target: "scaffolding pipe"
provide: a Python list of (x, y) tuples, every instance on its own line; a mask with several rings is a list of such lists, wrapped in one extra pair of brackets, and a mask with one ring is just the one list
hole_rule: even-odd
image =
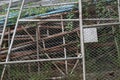
[[(54, 21), (52, 22), (57, 21), (59, 22), (64, 21), (79, 21), (79, 19), (21, 19), (18, 21), (23, 22), (44, 22), (49, 21), (51, 22)], [(36, 18), (37, 18), (37, 17), (36, 16)]]
[[(120, 39), (118, 38), (119, 34), (116, 38), (115, 36), (115, 41), (118, 53), (118, 61), (120, 61), (120, 46), (119, 44), (120, 40), (119, 42)], [(119, 19), (119, 23), (120, 21), (120, 0), (118, 0), (118, 7)], [(119, 29), (120, 31), (120, 27), (119, 25)], [(120, 62), (119, 65), (120, 67)], [(117, 34), (118, 34), (118, 33), (117, 32)]]
[(19, 19), (21, 15), (22, 10), (24, 3), (25, 0), (23, 0), (22, 3), (19, 14), (17, 20), (15, 27), (14, 32), (12, 36), (11, 42), (9, 48), (8, 53), (6, 58), (6, 62), (8, 62), (8, 61), (11, 51), (14, 40), (17, 28), (18, 27)]
[(6, 16), (4, 26), (2, 31), (2, 35), (0, 41), (0, 51), (2, 46), (2, 45), (5, 32), (5, 31), (7, 24), (9, 15), (11, 4), (12, 6), (12, 0), (9, 1), (9, 6), (8, 7)]
[(120, 21), (120, 0), (118, 0), (118, 9), (119, 19), (119, 23)]
[[(6, 27), (7, 25), (7, 23), (9, 15), (10, 9), (12, 2), (12, 0), (10, 0), (9, 3), (7, 12), (4, 25), (1, 38), (0, 41), (0, 49), (1, 51), (3, 40), (4, 36)], [(3, 68), (3, 71), (1, 75), (1, 80), (3, 79), (5, 71), (5, 68)]]
[[(66, 60), (65, 62), (65, 66), (66, 74), (68, 74), (68, 61)], [(61, 21), (62, 32), (64, 33), (64, 23), (65, 22)], [(64, 47), (64, 57), (67, 58), (67, 54), (66, 47)], [(64, 35), (63, 38), (63, 43), (65, 46), (66, 43)], [(63, 19), (63, 16), (61, 14), (61, 19)]]
[[(41, 19), (21, 19), (18, 21), (31, 22), (44, 22), (48, 21), (52, 22), (57, 21), (59, 22), (64, 21), (79, 21), (79, 19), (43, 19), (45, 20)], [(107, 23), (99, 24), (87, 25), (83, 25), (84, 28), (88, 28), (97, 27), (109, 26), (120, 25), (120, 22), (115, 22), (113, 23)]]
[(80, 43), (81, 47), (80, 45), (81, 49), (82, 59), (83, 64), (82, 62), (83, 68), (83, 80), (86, 80), (86, 75), (85, 77), (86, 72), (85, 67), (85, 52), (84, 48), (85, 50), (84, 45), (84, 35), (83, 28), (82, 15), (82, 0), (79, 0), (79, 20), (80, 34)]
[[(36, 22), (43, 21), (41, 22), (50, 21), (79, 21), (79, 19), (35, 19), (33, 18), (34, 19), (31, 18), (29, 19), (22, 19), (18, 20), (22, 22), (23, 21), (29, 22), (33, 21)], [(116, 18), (115, 19), (113, 18), (102, 18), (104, 19), (100, 18), (101, 19), (97, 18), (93, 19), (95, 18), (91, 19), (82, 19), (85, 21), (92, 21), (90, 20), (95, 21), (101, 21), (99, 20), (104, 21), (114, 21), (112, 20), (118, 21), (120, 19)], [(42, 17), (40, 16), (38, 16), (38, 18)], [(35, 18), (37, 18), (36, 16)]]
[(28, 63), (42, 62), (46, 62), (49, 61), (47, 62), (55, 61), (59, 61), (72, 60), (82, 59), (82, 56), (78, 56), (80, 57), (75, 57), (61, 58), (54, 58), (50, 59), (52, 58), (48, 59), (44, 59), (32, 60), (25, 60), (19, 61), (15, 61), (1, 62), (0, 65), (14, 64)]
[[(6, 62), (10, 61), (9, 60), (9, 58), (11, 51), (14, 39), (18, 25), (21, 14), (22, 10), (25, 0), (23, 0), (21, 6), (17, 20), (14, 31), (11, 41), (8, 52), (6, 59), (5, 63)], [(4, 65), (3, 72), (2, 70), (1, 80), (3, 80), (4, 75), (7, 65)]]
[[(39, 48), (39, 28), (36, 24), (37, 28), (36, 26), (36, 41), (37, 53), (37, 59), (40, 59), (39, 54), (40, 53)], [(38, 75), (40, 71), (40, 64), (41, 63), (37, 62), (38, 66)]]
[(109, 27), (117, 25), (120, 25), (120, 22), (117, 22), (113, 23), (106, 23), (100, 24), (88, 25), (83, 25), (83, 28), (94, 28), (101, 27), (105, 27), (105, 26)]

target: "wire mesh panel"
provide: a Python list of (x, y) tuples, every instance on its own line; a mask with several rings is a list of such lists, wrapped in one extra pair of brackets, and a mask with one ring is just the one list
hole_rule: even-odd
[(118, 36), (115, 35), (120, 34), (115, 32), (117, 31), (113, 29), (115, 29), (119, 27), (120, 26), (107, 27), (103, 26), (103, 27), (98, 29), (98, 42), (96, 43), (87, 43), (85, 44), (86, 56), (86, 65), (87, 75), (86, 73), (87, 80), (90, 80), (91, 77), (91, 80), (97, 80), (95, 79), (102, 80), (118, 80), (120, 79), (119, 77), (120, 73), (119, 68), (119, 51), (118, 44), (119, 44), (118, 40)]
[[(62, 58), (73, 57), (77, 57), (80, 53), (80, 45), (79, 47), (80, 42), (79, 31), (80, 33), (79, 26), (78, 14), (78, 9), (74, 8), (74, 5), (66, 5), (62, 6), (57, 6), (57, 8), (53, 9), (46, 13), (40, 15), (28, 17), (24, 19), (32, 20), (31, 21), (35, 19), (40, 19), (43, 21), (33, 22), (27, 22), (29, 21), (24, 22), (21, 20), (22, 21), (20, 25), (18, 26), (14, 41), (12, 50), (11, 55), (11, 59), (12, 61), (23, 60), (28, 60), (42, 58), (42, 59), (53, 58)], [(16, 57), (16, 59), (13, 59), (12, 60), (12, 55), (14, 58)], [(18, 54), (20, 56), (13, 56)], [(76, 49), (71, 49), (74, 47)], [(78, 53), (78, 55), (76, 54), (74, 53)], [(69, 52), (71, 53), (68, 53)]]
[[(85, 41), (86, 39), (88, 40), (92, 38), (94, 39), (92, 40), (97, 40), (93, 42), (89, 42), (85, 43), (85, 49), (86, 67), (86, 80), (119, 80), (120, 78), (120, 74), (119, 67), (120, 69), (119, 62), (120, 64), (119, 57), (119, 49), (120, 51), (119, 42), (120, 42), (119, 35), (120, 37), (119, 32), (120, 32), (119, 25), (113, 25), (109, 23), (114, 23), (118, 22), (118, 8), (117, 4), (118, 4), (117, 0), (109, 0), (111, 1), (104, 0), (100, 0), (98, 1), (90, 2), (89, 4), (85, 3), (84, 4), (89, 6), (86, 9), (84, 8), (83, 12), (87, 14), (83, 14), (84, 17), (89, 19), (84, 19), (84, 23), (85, 25), (89, 25), (90, 26), (86, 28), (90, 30), (86, 30), (88, 31), (91, 30), (91, 32), (85, 32), (88, 38), (90, 35), (94, 35), (94, 37), (91, 36), (91, 37), (87, 39), (86, 37)], [(96, 29), (96, 32), (93, 32), (95, 31), (91, 29)], [(94, 8), (91, 10), (87, 10), (91, 8)], [(90, 19), (91, 17), (91, 20), (88, 20)], [(85, 27), (84, 29), (86, 29)], [(88, 14), (89, 13), (91, 14)], [(104, 25), (105, 24), (107, 25)], [(90, 28), (91, 27), (93, 28)]]
[[(82, 79), (82, 75), (80, 75), (82, 70), (81, 69), (81, 64), (77, 65), (80, 67), (77, 67), (73, 73), (68, 75), (69, 76), (65, 76), (64, 73), (65, 67), (64, 69), (64, 64), (62, 64), (62, 62), (64, 63), (64, 61), (55, 61), (51, 62), (41, 62), (27, 63), (17, 64), (13, 64), (7, 65), (7, 66), (6, 70), (7, 69), (4, 76), (4, 80), (8, 80), (6, 79), (13, 80), (52, 80), (50, 79), (57, 80), (66, 80), (64, 79), (70, 80), (74, 80), (72, 79), (78, 80)], [(71, 72), (73, 65), (71, 64), (69, 64), (69, 72)], [(57, 67), (59, 64), (59, 68)], [(71, 63), (71, 60), (70, 61)]]
[[(21, 19), (18, 20), (19, 24), (16, 24), (17, 29), (15, 31), (14, 27), (9, 27), (8, 31), (5, 32), (5, 37), (6, 47), (1, 49), (0, 56), (0, 73), (2, 77), (2, 80), (86, 80), (93, 80), (119, 80), (120, 70), (120, 33), (120, 29), (118, 21), (119, 14), (118, 11), (118, 4), (117, 0), (86, 0), (82, 1), (82, 6), (80, 3), (81, 0), (43, 0), (39, 1), (35, 0), (35, 2), (25, 2), (21, 15)], [(17, 8), (12, 8), (13, 12), (15, 11), (18, 16), (18, 9), (21, 6), (15, 7)], [(17, 17), (13, 15), (15, 19), (10, 19), (10, 23), (14, 23), (15, 24)], [(85, 60), (86, 62), (84, 66), (84, 49), (85, 51)], [(85, 71), (84, 68), (86, 64), (86, 72)], [(81, 12), (81, 6), (82, 8), (82, 15)], [(83, 75), (86, 73), (86, 77)], [(84, 40), (82, 39), (84, 35)], [(13, 45), (12, 43), (13, 39)], [(11, 41), (11, 45), (10, 44)]]
[[(1, 60), (3, 62), (11, 62), (15, 64), (5, 64), (2, 73), (3, 80), (9, 79), (12, 80), (18, 80), (16, 79), (25, 80), (49, 80), (53, 79), (55, 80), (59, 79), (63, 80), (68, 79), (66, 80), (71, 80), (75, 79), (78, 80), (82, 79), (83, 74), (82, 64), (83, 64), (81, 59), (82, 57), (80, 47), (80, 26), (79, 17), (78, 4), (74, 3), (67, 4), (68, 1), (64, 1), (62, 0), (62, 4), (57, 4), (53, 3), (53, 6), (45, 5), (47, 6), (40, 6), (36, 8), (35, 9), (35, 5), (32, 9), (31, 6), (35, 3), (29, 4), (30, 8), (26, 8), (24, 5), (25, 8), (22, 13), (21, 16), (22, 19), (19, 20), (19, 23), (16, 30), (11, 33), (11, 37), (13, 33), (14, 38), (12, 37), (13, 38), (10, 37), (13, 42), (12, 46), (10, 45), (9, 51), (7, 50), (3, 50), (2, 52), (3, 56)], [(11, 31), (16, 29), (11, 28)], [(57, 2), (55, 3), (59, 3), (61, 2)], [(8, 54), (4, 54), (7, 53), (8, 52)], [(35, 21), (38, 20), (40, 21)]]

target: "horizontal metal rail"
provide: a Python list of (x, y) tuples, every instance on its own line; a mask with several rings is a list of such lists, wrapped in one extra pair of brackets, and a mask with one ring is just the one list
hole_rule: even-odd
[[(79, 19), (21, 19), (18, 21), (31, 22), (44, 22), (48, 21), (52, 22), (57, 21), (79, 21)], [(99, 24), (87, 25), (83, 25), (84, 28), (90, 28), (95, 27), (108, 26), (120, 25), (120, 22), (115, 22), (113, 23), (107, 23)]]
[(120, 19), (116, 18), (87, 18), (83, 19), (83, 21), (118, 21)]
[(47, 59), (41, 59), (33, 60), (29, 60), (17, 61), (12, 61), (4, 62), (0, 62), (0, 65), (7, 64), (12, 64), (25, 63), (30, 63), (41, 62), (54, 61), (60, 61), (69, 60), (82, 59), (82, 56), (81, 55), (77, 57), (73, 57), (63, 58), (59, 58)]
[(110, 26), (120, 25), (120, 22), (116, 22), (114, 23), (106, 23), (100, 24), (88, 25), (83, 25), (83, 28), (91, 28), (102, 27), (108, 26), (112, 27)]
[(52, 21), (50, 22), (55, 21), (79, 21), (79, 19), (21, 19), (18, 21), (23, 22), (21, 21), (26, 22), (41, 22)]
[[(79, 19), (20, 19), (19, 21), (23, 22), (21, 21), (29, 22), (33, 22), (31, 21), (36, 22), (42, 21), (40, 22), (51, 21), (79, 21)], [(98, 21), (103, 20), (104, 22), (104, 20), (108, 21), (111, 20), (109, 21), (113, 20), (117, 21), (119, 19), (117, 18), (113, 19), (115, 18), (99, 18), (101, 19), (97, 18), (93, 18), (95, 19), (82, 19), (86, 21), (87, 20)], [(38, 18), (40, 18), (39, 16)], [(36, 18), (37, 18), (37, 17), (36, 16)], [(108, 22), (108, 24), (109, 24), (109, 23)], [(99, 25), (99, 24), (98, 23), (98, 25)]]

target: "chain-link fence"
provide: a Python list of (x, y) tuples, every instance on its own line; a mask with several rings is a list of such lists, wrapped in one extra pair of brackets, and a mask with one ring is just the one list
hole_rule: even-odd
[[(85, 44), (86, 56), (86, 68), (87, 72), (86, 77), (89, 79), (87, 80), (97, 80), (95, 79), (102, 80), (118, 80), (120, 79), (119, 75), (120, 75), (119, 67), (120, 69), (119, 62), (120, 64), (119, 57), (119, 40), (118, 42), (119, 35), (118, 37), (119, 32), (115, 29), (117, 29), (120, 27), (118, 26), (111, 26), (107, 27), (103, 26), (102, 28), (97, 29), (98, 31), (98, 42), (96, 43), (89, 43)], [(91, 76), (91, 79), (90, 78)]]
[[(66, 80), (71, 80), (75, 79), (77, 80), (82, 79), (82, 73), (83, 73), (82, 69), (82, 65), (80, 45), (80, 38), (79, 19), (78, 6), (73, 5), (74, 3), (73, 1), (69, 2), (73, 4), (69, 5), (67, 4), (69, 3), (64, 3), (67, 1), (61, 1), (53, 3), (49, 5), (45, 5), (45, 2), (40, 5), (44, 6), (39, 9), (39, 8), (28, 9), (27, 13), (31, 13), (29, 14), (24, 16), (24, 8), (21, 16), (28, 20), (25, 21), (23, 20), (20, 21), (15, 34), (14, 39), (11, 37), (13, 33), (14, 35), (14, 28), (12, 28), (9, 32), (10, 36), (5, 36), (10, 38), (6, 40), (6, 48), (10, 45), (8, 41), (14, 40), (13, 43), (10, 54), (11, 55), (7, 54), (9, 49), (3, 50), (1, 52), (1, 62), (5, 62), (7, 60), (13, 63), (11, 64), (6, 64), (2, 66), (1, 67), (1, 71), (2, 79), (5, 80), (9, 79), (10, 80), (53, 80), (51, 79), (57, 80), (62, 79), (60, 80), (68, 79)], [(41, 15), (34, 15), (34, 11), (37, 10), (41, 10)], [(40, 19), (43, 21), (32, 21), (32, 20), (36, 20), (34, 19)], [(32, 4), (28, 4), (28, 6), (32, 6), (33, 8), (34, 3)], [(47, 10), (46, 14), (43, 12)], [(77, 3), (76, 1), (75, 4)], [(55, 6), (50, 6), (53, 5)], [(31, 21), (29, 22), (30, 19)]]
[[(48, 0), (41, 2), (41, 1), (33, 3), (27, 3), (24, 7), (21, 17), (25, 19), (19, 19), (19, 24), (16, 31), (14, 38), (13, 44), (11, 49), (10, 56), (8, 53), (9, 46), (12, 39), (12, 36), (14, 32), (14, 27), (9, 27), (5, 34), (4, 44), (6, 48), (2, 48), (0, 55), (0, 60), (2, 65), (0, 65), (0, 75), (2, 75), (3, 80), (83, 80), (84, 70), (84, 55), (84, 50), (82, 53), (81, 50), (84, 46), (85, 54), (86, 80), (119, 80), (120, 70), (120, 33), (120, 29), (118, 21), (119, 14), (118, 11), (118, 4), (117, 0), (106, 1), (104, 0), (97, 1), (87, 0), (82, 2), (82, 14), (83, 20), (82, 18), (83, 24), (83, 35), (81, 35), (81, 14), (79, 9), (81, 5), (79, 0), (55, 0), (47, 1)], [(83, 46), (81, 39), (84, 35), (84, 44)], [(8, 64), (3, 63), (8, 59)], [(40, 10), (39, 15), (35, 14)], [(28, 5), (31, 8), (27, 8)]]
[[(109, 0), (111, 1), (104, 0), (100, 0), (90, 4), (92, 3), (88, 4), (85, 3), (88, 7), (83, 11), (87, 14), (83, 16), (86, 17), (92, 18), (92, 20), (84, 21), (85, 26), (87, 24), (91, 25), (91, 27), (93, 27), (88, 29), (92, 29), (90, 30), (95, 29), (98, 31), (96, 32), (93, 31), (91, 34), (89, 33), (86, 35), (94, 35), (94, 39), (96, 39), (96, 41), (91, 43), (85, 43), (85, 49), (86, 67), (86, 76), (87, 80), (119, 80), (120, 78), (120, 68), (119, 64), (120, 62), (119, 58), (120, 52), (120, 29), (119, 25), (114, 25), (112, 24), (118, 22), (118, 8), (117, 4), (118, 4), (117, 0)], [(92, 10), (88, 10), (91, 8), (93, 8)], [(87, 11), (89, 12), (86, 12)], [(93, 19), (94, 18), (96, 19)]]

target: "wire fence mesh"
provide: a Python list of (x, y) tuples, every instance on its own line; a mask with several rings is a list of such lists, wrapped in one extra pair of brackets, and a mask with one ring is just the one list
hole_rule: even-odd
[(97, 80), (95, 79), (102, 80), (119, 80), (119, 74), (120, 76), (119, 69), (120, 66), (119, 65), (120, 60), (119, 62), (119, 52), (118, 48), (119, 42), (117, 41), (118, 36), (116, 36), (116, 30), (113, 30), (120, 27), (118, 26), (112, 26), (110, 27), (105, 27), (97, 29), (98, 31), (98, 39), (99, 39), (97, 43), (91, 43), (85, 44), (86, 50), (86, 73), (87, 71), (88, 75), (86, 75), (88, 79), (89, 80), (90, 80), (89, 76), (90, 78), (91, 76), (91, 80)]
[[(58, 6), (58, 3), (74, 2), (72, 1), (74, 0), (67, 1), (69, 0), (60, 0), (55, 2), (54, 0), (53, 0), (51, 4), (51, 5), (54, 4), (54, 6), (49, 7), (50, 8), (54, 11), (62, 8), (62, 10), (66, 10), (68, 11), (58, 12), (51, 15), (45, 14), (45, 15), (41, 17), (42, 16), (32, 17), (34, 16), (33, 11), (28, 10), (29, 15), (33, 14), (31, 15), (33, 16), (26, 19), (30, 20), (34, 20), (29, 18), (41, 19), (42, 21), (33, 22), (25, 21), (19, 23), (15, 36), (14, 41), (9, 58), (9, 61), (16, 62), (13, 64), (1, 65), (0, 68), (0, 74), (2, 75), (3, 68), (6, 66), (6, 69), (4, 75), (3, 80), (83, 80), (83, 64), (84, 64), (81, 58), (83, 58), (82, 56), (81, 49), (81, 45), (80, 38), (81, 40), (80, 28), (80, 24), (79, 20), (82, 19), (78, 16), (80, 15), (79, 10), (78, 3), (77, 5), (78, 0), (75, 1), (77, 2), (73, 5), (69, 5), (63, 4)], [(106, 25), (101, 26), (100, 24), (102, 24), (113, 23), (118, 22), (118, 4), (117, 0), (111, 1), (109, 3), (104, 0), (103, 0), (93, 2), (89, 1), (90, 2), (83, 1), (83, 25), (84, 31), (83, 29), (84, 36), (85, 54), (86, 76), (86, 80), (118, 80), (120, 79), (119, 74), (120, 76), (120, 29), (119, 25)], [(0, 60), (1, 62), (5, 62), (9, 47), (14, 28), (12, 27), (5, 33), (7, 34), (11, 34), (5, 36), (4, 43), (6, 44), (5, 48), (2, 49), (0, 55)], [(48, 6), (49, 5), (45, 6), (44, 3), (42, 8), (48, 9)], [(31, 6), (36, 4), (37, 3), (33, 3), (27, 5)], [(66, 58), (71, 58), (67, 61)], [(90, 25), (89, 26), (91, 27), (84, 27), (86, 26)], [(22, 62), (23, 61), (29, 61), (27, 62)], [(80, 58), (78, 59), (73, 59), (75, 58)], [(32, 60), (34, 61), (30, 62), (28, 62)], [(72, 10), (71, 8), (70, 6), (72, 6)], [(67, 8), (70, 7), (69, 9)], [(65, 60), (60, 60), (63, 59)]]
[[(73, 73), (68, 75), (69, 76), (65, 76), (65, 74), (64, 61), (56, 61), (52, 62), (43, 62), (27, 63), (17, 64), (7, 65), (6, 71), (3, 79), (5, 80), (9, 79), (10, 80), (52, 80), (50, 79), (57, 80), (65, 80), (65, 79), (69, 80), (73, 80), (73, 79), (77, 80), (82, 79), (82, 75), (80, 75), (82, 70), (81, 69), (81, 64), (77, 65), (80, 66), (76, 68)], [(73, 65), (72, 64), (74, 64), (73, 62), (71, 65), (70, 63), (69, 66), (69, 71), (67, 72), (71, 72), (73, 67)], [(70, 61), (72, 60), (68, 61), (68, 62), (72, 62)], [(59, 68), (57, 67), (59, 64)]]
[[(97, 31), (97, 41), (95, 42), (89, 43), (85, 43), (85, 49), (86, 67), (86, 76), (87, 80), (118, 80), (120, 79), (119, 75), (120, 75), (119, 67), (120, 69), (119, 62), (120, 64), (119, 57), (120, 52), (119, 54), (120, 49), (119, 45), (120, 40), (118, 34), (119, 36), (120, 28), (119, 30), (119, 25), (110, 25), (104, 26), (105, 25), (96, 27)], [(90, 4), (85, 4), (89, 6), (85, 9), (84, 10), (86, 14), (84, 14), (84, 17), (94, 18), (92, 19), (94, 20), (84, 21), (85, 26), (87, 23), (88, 25), (103, 24), (105, 23), (106, 24), (118, 22), (118, 15), (119, 14), (118, 11), (117, 0), (112, 0), (107, 2), (106, 0), (101, 0), (97, 1), (93, 4), (88, 5)], [(96, 33), (92, 32), (91, 35), (94, 35), (94, 41), (96, 38)], [(89, 8), (93, 8), (92, 10)], [(96, 20), (93, 19), (95, 18)], [(91, 34), (86, 34), (89, 35)], [(89, 29), (91, 29), (90, 27)], [(95, 4), (97, 5), (94, 5)], [(101, 6), (103, 7), (100, 7)], [(86, 12), (87, 11), (89, 12)]]

